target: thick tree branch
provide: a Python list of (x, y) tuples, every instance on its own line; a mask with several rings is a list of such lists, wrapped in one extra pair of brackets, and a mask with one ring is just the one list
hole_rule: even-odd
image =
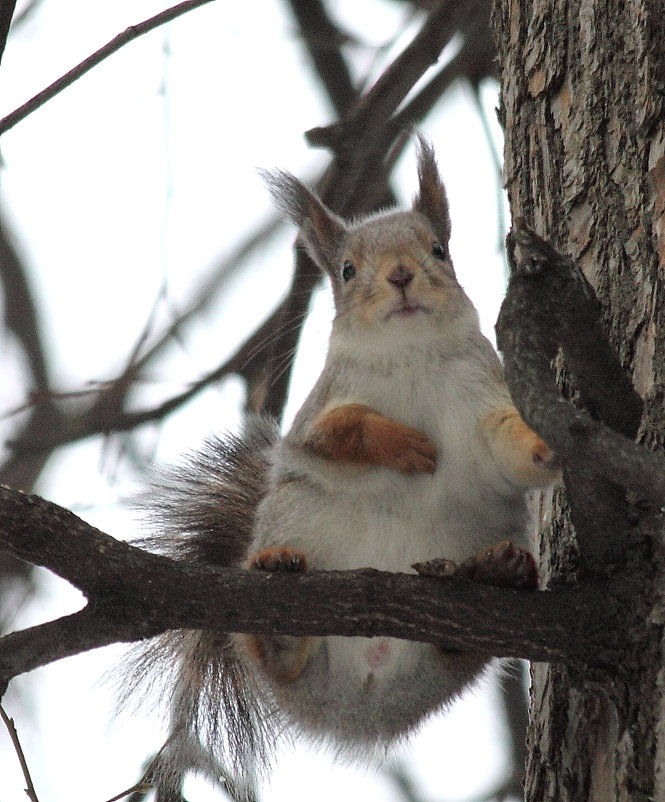
[(150, 18), (128, 28), (92, 54), (21, 106), (0, 120), (0, 134), (4, 133), (54, 97), (108, 57), (136, 38), (212, 0), (184, 0), (184, 1)]
[(515, 230), (508, 238), (508, 255), (514, 275), (531, 275), (545, 273), (546, 287), (542, 286), (541, 304), (549, 298), (556, 335), (581, 403), (594, 418), (602, 421), (612, 429), (634, 439), (637, 433), (643, 410), (643, 403), (619, 361), (616, 351), (611, 347), (601, 322), (601, 306), (590, 284), (573, 260), (560, 254), (547, 242), (528, 229), (518, 219)]
[(632, 603), (624, 602), (611, 584), (605, 583), (541, 593), (512, 591), (455, 579), (443, 580), (366, 569), (348, 572), (314, 572), (295, 575), (200, 568), (146, 552), (116, 540), (89, 525), (70, 512), (40, 498), (0, 488), (0, 544), (20, 558), (47, 567), (82, 590), (89, 600), (88, 606), (76, 614), (0, 638), (0, 676), (6, 679), (62, 657), (114, 642), (141, 639), (174, 628), (211, 628), (229, 631), (315, 635), (383, 635), (434, 643), (445, 647), (538, 660), (586, 662), (598, 669), (620, 670), (622, 653), (631, 639), (631, 630), (621, 630), (620, 621), (631, 622)]
[[(642, 514), (628, 506), (626, 489), (658, 508), (665, 497), (665, 464), (662, 457), (633, 442), (642, 414), (642, 403), (611, 348), (600, 324), (600, 305), (578, 266), (518, 222), (508, 239), (508, 253), (513, 273), (497, 326), (499, 346), (504, 353), (506, 377), (514, 399), (525, 419), (540, 433), (562, 458), (569, 505), (577, 536), (582, 570), (600, 576), (623, 569), (630, 543), (647, 543), (652, 536), (653, 522)], [(590, 412), (580, 410), (560, 396), (549, 364), (560, 347), (572, 373), (577, 396)], [(651, 566), (642, 567), (644, 582)]]
[[(571, 354), (572, 340), (566, 332), (568, 324), (559, 324), (575, 301), (570, 283), (562, 277), (562, 269), (574, 269), (573, 263), (542, 247), (545, 243), (526, 229), (517, 229), (509, 243), (509, 251), (514, 263), (513, 273), (497, 324), (497, 342), (504, 356), (506, 378), (515, 402), (525, 419), (551, 446), (566, 464), (574, 459), (576, 454), (584, 454), (593, 473), (634, 492), (642, 499), (661, 504), (665, 502), (665, 462), (661, 455), (649, 451), (575, 407), (560, 397), (550, 365), (562, 339)], [(601, 395), (596, 409), (626, 431), (634, 428), (637, 404), (624, 381), (614, 387), (614, 393), (631, 409), (627, 415), (621, 412), (602, 386), (602, 370), (595, 372), (588, 386)], [(586, 347), (604, 362), (612, 380), (618, 373), (609, 360), (609, 348), (597, 342), (594, 347), (589, 343), (600, 336), (596, 321), (590, 317), (590, 326), (584, 326), (585, 317), (575, 312), (582, 352)], [(575, 357), (581, 365), (586, 359), (575, 350)]]

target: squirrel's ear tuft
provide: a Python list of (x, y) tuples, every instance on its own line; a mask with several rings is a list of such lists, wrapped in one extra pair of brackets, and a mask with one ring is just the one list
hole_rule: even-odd
[(276, 205), (280, 209), (299, 227), (301, 239), (309, 254), (321, 269), (329, 273), (335, 272), (336, 258), (342, 241), (346, 233), (346, 227), (344, 221), (330, 210), (319, 198), (316, 194), (291, 174), (284, 171), (260, 171)]
[(413, 209), (425, 216), (432, 226), (442, 246), (447, 250), (450, 237), (450, 223), (449, 208), (445, 188), (439, 173), (433, 148), (423, 137), (418, 136), (418, 166), (419, 190), (414, 200)]

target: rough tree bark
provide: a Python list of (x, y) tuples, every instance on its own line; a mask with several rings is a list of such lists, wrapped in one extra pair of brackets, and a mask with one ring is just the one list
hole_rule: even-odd
[[(605, 326), (646, 407), (637, 439), (653, 448), (662, 448), (665, 440), (665, 343), (663, 273), (665, 266), (665, 15), (661, 0), (581, 0), (495, 0), (494, 20), (502, 79), (501, 117), (506, 132), (505, 179), (513, 216), (520, 217), (563, 252), (575, 258), (601, 300)], [(526, 799), (567, 801), (665, 800), (665, 675), (663, 671), (660, 598), (657, 590), (652, 597), (652, 626), (624, 681), (618, 682), (553, 665), (533, 664)], [(638, 497), (626, 499), (609, 486), (606, 495), (614, 509), (615, 532), (609, 524), (598, 548), (580, 549), (563, 498), (555, 498), (551, 522), (541, 538), (541, 565), (546, 583), (573, 583), (581, 574), (618, 574), (631, 566), (647, 578), (652, 569), (663, 569), (659, 530), (649, 541), (631, 535), (633, 524), (642, 512)], [(559, 380), (569, 393), (575, 394), (574, 367), (559, 362)], [(573, 483), (578, 499), (583, 502), (584, 483)], [(593, 522), (593, 509), (585, 522)]]

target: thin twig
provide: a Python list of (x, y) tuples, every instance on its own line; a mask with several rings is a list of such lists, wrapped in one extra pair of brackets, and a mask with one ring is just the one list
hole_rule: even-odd
[[(8, 462), (0, 468), (0, 484), (7, 484), (29, 492), (51, 450), (65, 443), (75, 442), (90, 435), (129, 431), (143, 424), (159, 422), (205, 388), (231, 372), (236, 372), (249, 382), (260, 369), (257, 364), (264, 343), (270, 340), (272, 331), (278, 326), (281, 315), (281, 305), (249, 337), (228, 360), (191, 384), (186, 389), (153, 408), (130, 412), (123, 411), (121, 403), (129, 388), (126, 375), (104, 382), (95, 382), (91, 387), (69, 392), (44, 391), (31, 393), (28, 401), (0, 415), (0, 421), (25, 410), (31, 410), (31, 416), (11, 441), (13, 452)], [(254, 249), (268, 240), (284, 223), (274, 215), (261, 226), (228, 257), (220, 262), (200, 288), (197, 297), (186, 306), (185, 311), (162, 332), (146, 352), (134, 360), (127, 360), (134, 373), (134, 383), (138, 380), (139, 371), (145, 369), (206, 306)], [(58, 402), (69, 399), (79, 402), (68, 406), (66, 412)]]
[[(181, 392), (154, 407), (135, 411), (125, 412), (116, 407), (114, 416), (106, 418), (101, 414), (107, 407), (106, 395), (113, 392), (114, 382), (90, 408), (70, 417), (65, 425), (29, 430), (30, 438), (22, 435), (11, 443), (12, 447), (19, 456), (41, 455), (54, 448), (93, 435), (112, 432), (125, 432), (146, 424), (159, 422), (190, 400), (207, 387), (234, 372), (249, 381), (262, 365), (262, 348), (279, 325), (286, 301), (284, 301), (269, 316), (229, 358), (190, 384)], [(55, 399), (67, 396), (58, 394), (51, 397)], [(78, 391), (79, 396), (86, 391)]]
[(25, 791), (31, 802), (39, 802), (39, 800), (30, 773), (24, 753), (12, 718), (11, 718), (0, 704), (0, 715), (6, 727), (16, 752), (24, 777), (26, 784)]
[(129, 27), (65, 74), (25, 103), (0, 120), (0, 134), (4, 133), (55, 96), (109, 56), (116, 52), (131, 41), (148, 32), (212, 0), (185, 0), (185, 1), (135, 25)]
[(155, 341), (140, 357), (135, 363), (138, 370), (146, 367), (155, 357), (160, 355), (187, 326), (216, 299), (219, 293), (245, 266), (249, 257), (260, 247), (264, 247), (271, 241), (272, 237), (284, 227), (284, 220), (275, 213), (260, 225), (234, 247), (233, 251), (218, 262), (199, 286), (195, 297), (182, 304), (183, 311), (157, 337)]
[(135, 793), (144, 794), (150, 791), (153, 787), (152, 783), (147, 780), (148, 773), (146, 773), (139, 781), (129, 788), (115, 795), (105, 802), (117, 802), (121, 799)]

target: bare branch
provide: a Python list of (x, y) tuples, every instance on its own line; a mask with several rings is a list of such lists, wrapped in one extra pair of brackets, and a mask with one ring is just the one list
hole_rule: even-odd
[(341, 45), (345, 38), (331, 20), (323, 3), (319, 0), (288, 0), (288, 4), (299, 25), (303, 41), (308, 50), (317, 74), (338, 116), (344, 115), (357, 97), (348, 67), (341, 51)]
[(386, 135), (394, 135), (399, 131), (407, 129), (422, 120), (456, 79), (463, 75), (468, 65), (472, 63), (475, 56), (475, 52), (467, 38), (459, 51), (451, 60), (441, 68), (427, 84), (393, 116), (386, 131)]
[(136, 363), (136, 367), (140, 370), (156, 359), (172, 341), (174, 337), (181, 334), (185, 327), (204, 311), (231, 279), (244, 265), (246, 260), (254, 251), (268, 243), (275, 233), (283, 228), (285, 222), (274, 213), (267, 221), (260, 225), (234, 247), (233, 251), (218, 262), (197, 289), (195, 296), (190, 300), (181, 304), (184, 310), (157, 338), (147, 351), (142, 354)]
[(184, 0), (184, 1), (150, 18), (128, 28), (36, 95), (18, 108), (0, 120), (0, 134), (4, 133), (77, 80), (82, 76), (125, 45), (144, 34), (212, 0)]
[(466, 15), (473, 15), (481, 4), (481, 0), (447, 0), (430, 14), (420, 31), (413, 40), (388, 68), (362, 99), (354, 112), (344, 120), (327, 127), (312, 129), (306, 134), (311, 145), (330, 148), (338, 154), (343, 154), (347, 158), (352, 158), (352, 150), (364, 139), (375, 140), (384, 129), (385, 123), (403, 101), (408, 93), (431, 65), (437, 61), (443, 49), (458, 29)]
[(276, 328), (277, 336), (270, 339), (270, 348), (266, 361), (266, 372), (264, 379), (266, 386), (265, 396), (261, 399), (261, 403), (253, 405), (255, 410), (265, 412), (279, 418), (286, 403), (293, 360), (301, 330), (309, 305), (312, 293), (321, 280), (320, 270), (303, 250), (296, 249), (295, 268), (291, 288), (280, 310), (280, 325)]
[(5, 319), (7, 328), (14, 333), (24, 350), (34, 386), (42, 391), (48, 387), (48, 375), (42, 339), (38, 322), (37, 310), (26, 275), (26, 267), (12, 241), (4, 215), (0, 215), (0, 280), (5, 298)]
[(193, 383), (183, 391), (154, 407), (133, 411), (124, 411), (118, 403), (110, 405), (108, 396), (114, 392), (114, 385), (107, 391), (102, 391), (94, 403), (75, 414), (70, 414), (60, 426), (41, 427), (37, 430), (31, 429), (29, 438), (23, 435), (12, 444), (17, 455), (24, 459), (28, 456), (40, 456), (58, 446), (76, 441), (92, 435), (128, 431), (145, 424), (162, 420), (207, 387), (227, 376), (236, 373), (251, 383), (257, 375), (264, 373), (265, 343), (271, 341), (271, 336), (279, 326), (286, 302), (285, 300), (254, 332), (231, 357)]
[(0, 487), (0, 544), (20, 558), (45, 566), (80, 588), (89, 599), (88, 606), (72, 615), (0, 638), (0, 678), (7, 679), (62, 657), (115, 642), (142, 639), (173, 628), (204, 628), (238, 632), (277, 633), (295, 635), (380, 635), (435, 643), (443, 647), (537, 660), (585, 662), (599, 670), (621, 670), (621, 656), (631, 643), (632, 631), (622, 630), (621, 621), (630, 627), (636, 607), (634, 598), (625, 604), (619, 595), (625, 584), (598, 583), (543, 593), (498, 588), (459, 579), (444, 580), (365, 569), (347, 572), (308, 572), (290, 576), (236, 569), (203, 568), (151, 554), (111, 538), (55, 504)]
[(0, 715), (5, 725), (13, 745), (23, 773), (26, 784), (26, 793), (31, 802), (39, 802), (29, 769), (13, 719), (12, 720), (0, 704)]
[[(93, 435), (128, 431), (147, 423), (159, 422), (207, 387), (233, 372), (243, 376), (250, 385), (264, 372), (262, 363), (269, 350), (262, 345), (273, 341), (272, 334), (282, 318), (282, 306), (265, 320), (234, 355), (173, 397), (152, 408), (128, 412), (122, 409), (128, 392), (141, 371), (159, 356), (166, 346), (210, 301), (247, 256), (257, 247), (268, 239), (284, 224), (274, 216), (238, 246), (231, 255), (218, 264), (183, 313), (159, 335), (156, 341), (143, 355), (129, 359), (127, 368), (120, 377), (93, 388), (67, 394), (53, 393), (37, 382), (38, 391), (21, 409), (31, 409), (30, 417), (11, 442), (13, 453), (0, 470), (0, 482), (22, 490), (29, 491), (53, 448)], [(13, 279), (15, 271), (10, 271), (4, 288), (13, 309), (21, 309), (20, 283)], [(26, 345), (36, 342), (37, 326), (29, 326), (31, 306), (24, 304), (26, 309), (16, 320), (28, 340)], [(63, 411), (58, 402), (63, 399), (73, 402)], [(5, 252), (0, 241), (0, 261)], [(41, 363), (33, 359), (35, 367), (34, 373)], [(48, 376), (44, 367), (38, 375)], [(17, 287), (15, 296), (10, 294), (13, 287)], [(36, 355), (42, 351), (36, 347)]]

